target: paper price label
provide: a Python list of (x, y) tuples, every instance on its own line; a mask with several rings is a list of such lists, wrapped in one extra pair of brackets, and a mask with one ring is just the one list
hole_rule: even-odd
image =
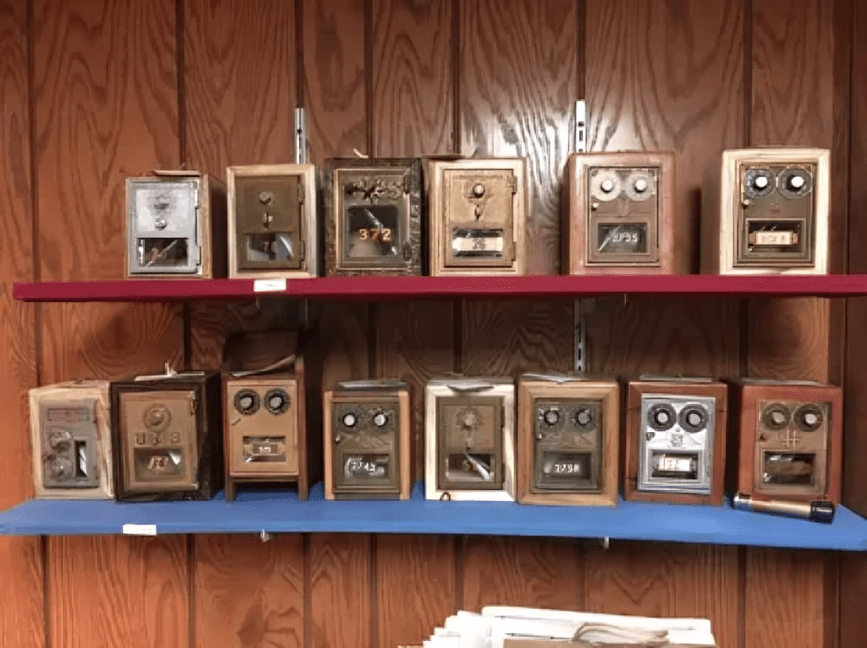
[(126, 535), (151, 536), (157, 536), (157, 527), (153, 524), (124, 524), (122, 527), (122, 533)]
[(287, 280), (283, 278), (281, 279), (259, 279), (254, 281), (254, 292), (284, 292), (287, 288)]

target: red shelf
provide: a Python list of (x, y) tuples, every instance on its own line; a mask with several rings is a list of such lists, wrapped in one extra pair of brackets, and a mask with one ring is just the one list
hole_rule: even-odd
[(14, 299), (32, 302), (71, 302), (229, 300), (253, 299), (260, 296), (281, 296), (337, 300), (348, 299), (432, 299), (469, 297), (510, 298), (547, 297), (589, 297), (614, 294), (645, 295), (793, 297), (802, 296), (838, 297), (867, 295), (867, 275), (787, 276), (734, 276), (696, 275), (658, 276), (610, 276), (587, 275), (579, 276), (467, 277), (335, 277), (287, 280), (285, 290), (256, 291), (252, 279), (185, 280), (181, 279), (15, 283), (13, 291)]

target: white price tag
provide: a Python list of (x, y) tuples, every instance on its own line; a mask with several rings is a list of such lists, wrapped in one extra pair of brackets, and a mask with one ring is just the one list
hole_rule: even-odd
[(284, 277), (279, 279), (259, 279), (254, 281), (254, 292), (285, 292), (287, 287), (287, 281)]
[(153, 524), (124, 524), (122, 527), (122, 533), (126, 535), (151, 536), (157, 536), (157, 527)]

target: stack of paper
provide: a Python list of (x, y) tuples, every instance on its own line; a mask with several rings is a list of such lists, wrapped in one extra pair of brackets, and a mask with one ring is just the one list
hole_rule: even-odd
[(424, 648), (596, 648), (717, 648), (708, 619), (653, 618), (512, 607), (487, 607), (479, 614), (462, 611), (446, 620), (444, 626), (436, 629), (433, 635), (423, 643)]

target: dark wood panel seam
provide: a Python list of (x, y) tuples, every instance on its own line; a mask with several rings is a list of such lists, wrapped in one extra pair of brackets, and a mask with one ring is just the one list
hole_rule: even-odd
[(370, 648), (376, 648), (379, 644), (379, 600), (377, 595), (378, 587), (378, 581), (377, 570), (378, 572), (377, 556), (378, 534), (371, 534), (369, 543), (370, 557), (370, 567), (369, 582), (370, 586), (369, 595), (369, 604), (368, 609), (370, 617), (369, 622), (369, 644)]
[[(377, 325), (380, 314), (379, 305), (371, 301), (367, 307), (367, 317), (368, 359), (368, 377), (381, 377), (377, 354), (378, 348), (378, 329)], [(388, 376), (391, 377), (399, 378), (402, 376)]]
[(738, 648), (746, 648), (746, 604), (745, 600), (746, 584), (746, 577), (747, 551), (746, 547), (741, 546), (737, 548), (737, 619), (738, 626), (737, 629), (737, 644)]
[(295, 40), (296, 50), (295, 54), (296, 68), (296, 94), (297, 106), (303, 107), (305, 98), (304, 89), (305, 83), (303, 50), (303, 37), (304, 33), (303, 24), (303, 18), (304, 0), (296, 0), (295, 5)]
[[(582, 100), (586, 100), (586, 42), (586, 32), (587, 4), (586, 0), (578, 0), (576, 14), (577, 31), (578, 45), (576, 55), (577, 68), (576, 79), (576, 98)], [(577, 142), (575, 142), (572, 150), (577, 150)], [(573, 133), (577, 125), (573, 124)]]
[(453, 371), (456, 373), (462, 373), (462, 362), (463, 328), (462, 324), (463, 320), (464, 303), (464, 299), (455, 299), (453, 303)]
[[(824, 584), (824, 605), (825, 613), (823, 617), (830, 620), (829, 627), (825, 626), (824, 648), (841, 648), (841, 624), (840, 585), (840, 564), (842, 557), (841, 553), (835, 551), (826, 556)], [(828, 614), (829, 609), (832, 613)]]
[[(849, 61), (848, 102), (847, 108), (848, 116), (848, 121), (846, 139), (847, 173), (846, 185), (848, 189), (844, 237), (846, 243), (843, 247), (844, 261), (843, 265), (844, 271), (848, 274), (850, 257), (849, 248), (849, 220), (853, 212), (853, 192), (852, 188), (853, 174), (852, 168), (853, 164), (852, 156), (854, 120), (855, 102), (853, 89), (857, 86), (855, 73), (856, 59), (855, 53), (857, 40), (857, 28), (856, 21), (857, 5), (856, 0), (851, 0), (849, 18)], [(844, 359), (843, 372), (844, 377), (846, 368)], [(844, 339), (844, 343), (848, 343), (848, 339)]]
[(196, 602), (197, 598), (196, 583), (196, 536), (187, 533), (186, 538), (186, 549), (188, 588), (188, 644), (189, 648), (196, 648), (197, 644), (196, 629)]
[(303, 560), (302, 604), (303, 633), (302, 642), (303, 648), (309, 648), (312, 644), (312, 588), (311, 577), (312, 579), (311, 559), (310, 555), (311, 551), (310, 535), (306, 533), (301, 535)]
[(451, 3), (451, 41), (452, 47), (451, 54), (453, 99), (452, 112), (452, 123), (453, 127), (452, 138), (452, 153), (460, 153), (461, 139), (461, 87), (460, 83), (461, 61), (460, 15), (461, 3)]
[(454, 536), (453, 540), (454, 544), (454, 592), (455, 610), (464, 610), (464, 579), (465, 575), (464, 564), (464, 548), (465, 536)]
[(373, 40), (372, 36), (373, 28), (373, 0), (366, 0), (364, 7), (364, 54), (365, 104), (366, 146), (366, 153), (371, 157), (376, 157), (378, 142), (374, 142), (373, 95)]
[(185, 74), (185, 0), (176, 0), (176, 48), (178, 119), (178, 139), (180, 168), (186, 168), (187, 156), (186, 99)]
[(51, 648), (52, 640), (51, 608), (50, 585), (50, 575), (49, 570), (51, 563), (49, 559), (49, 552), (48, 547), (49, 541), (49, 537), (45, 536), (40, 536), (40, 551), (42, 563), (43, 613), (44, 643), (45, 648)]
[[(28, 119), (30, 182), (31, 251), (32, 264), (31, 277), (36, 282), (41, 281), (41, 261), (39, 241), (38, 196), (38, 168), (35, 119), (36, 109), (34, 97), (35, 79), (35, 38), (34, 33), (35, 17), (33, 0), (28, 0), (26, 23), (28, 48), (27, 66)], [(35, 358), (35, 373), (36, 385), (42, 385), (43, 347), (43, 304), (36, 304), (33, 313)]]
[(742, 141), (748, 148), (752, 143), (752, 106), (753, 102), (752, 63), (753, 48), (752, 43), (752, 31), (753, 7), (752, 0), (744, 0), (743, 9), (743, 21), (744, 25), (743, 42), (744, 46), (743, 57), (744, 108)]

